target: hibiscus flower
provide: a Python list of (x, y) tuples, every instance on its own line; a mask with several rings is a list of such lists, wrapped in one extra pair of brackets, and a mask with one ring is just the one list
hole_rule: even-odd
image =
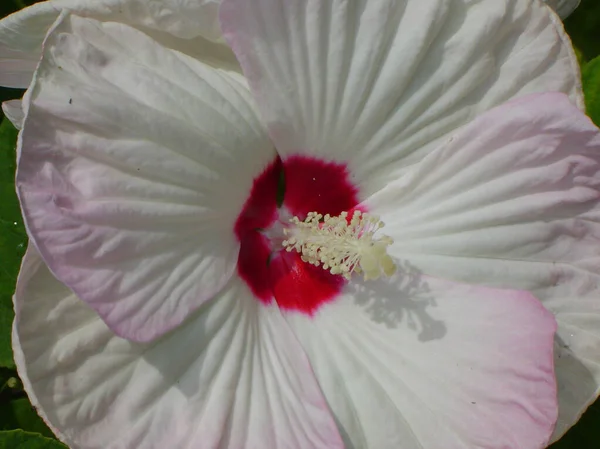
[[(226, 0), (221, 9), (221, 28), (235, 55), (214, 36), (215, 25), (194, 26), (193, 16), (209, 17), (215, 3), (69, 2), (46, 36), (41, 59), (24, 100), (24, 124), (19, 140), (18, 190), (32, 243), (23, 263), (15, 297), (14, 355), (29, 396), (56, 434), (73, 448), (174, 447), (363, 448), (543, 448), (556, 420), (556, 395), (552, 365), (554, 320), (528, 292), (493, 289), (489, 286), (532, 290), (560, 321), (556, 355), (561, 417), (557, 434), (566, 430), (598, 392), (597, 284), (597, 129), (571, 104), (582, 105), (576, 62), (558, 19), (538, 2), (355, 2)], [(354, 216), (356, 210), (378, 216), (386, 225), (373, 234), (397, 263), (397, 272), (387, 278), (380, 254), (381, 279), (364, 281), (355, 273), (350, 280), (304, 261), (292, 241), (308, 213)], [(57, 19), (52, 6), (39, 13), (8, 19), (7, 35), (21, 36), (35, 20)], [(312, 243), (324, 226), (316, 223), (303, 241)], [(32, 34), (30, 60), (38, 59), (39, 38)], [(20, 80), (32, 71), (18, 63)], [(480, 285), (455, 284), (439, 277)], [(565, 94), (528, 94), (554, 90)]]

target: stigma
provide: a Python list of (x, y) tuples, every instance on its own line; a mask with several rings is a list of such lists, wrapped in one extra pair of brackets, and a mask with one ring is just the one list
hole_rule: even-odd
[(378, 217), (356, 210), (350, 218), (347, 212), (343, 212), (338, 216), (322, 215), (316, 212), (310, 212), (303, 222), (296, 217), (290, 218), (291, 226), (283, 230), (287, 239), (282, 242), (283, 247), (288, 251), (296, 251), (300, 254), (303, 261), (322, 268), (335, 275), (340, 275), (349, 281), (353, 273), (363, 274), (365, 280), (377, 279), (383, 276), (392, 276), (396, 270), (396, 265), (392, 259), (387, 253), (387, 248), (394, 242), (390, 237), (383, 235), (374, 235), (385, 225)]

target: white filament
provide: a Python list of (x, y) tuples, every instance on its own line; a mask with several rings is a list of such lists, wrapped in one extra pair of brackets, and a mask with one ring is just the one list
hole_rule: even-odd
[(348, 213), (343, 211), (339, 216), (322, 215), (311, 211), (303, 222), (295, 216), (290, 221), (294, 226), (284, 230), (288, 239), (281, 242), (288, 252), (294, 250), (301, 254), (302, 260), (329, 271), (335, 275), (340, 275), (349, 280), (353, 272), (363, 273), (365, 279), (377, 279), (383, 275), (390, 276), (396, 272), (396, 266), (392, 259), (387, 253), (387, 247), (393, 243), (392, 239), (385, 235), (375, 238), (375, 233), (385, 225), (379, 218), (360, 211), (355, 211), (349, 220)]

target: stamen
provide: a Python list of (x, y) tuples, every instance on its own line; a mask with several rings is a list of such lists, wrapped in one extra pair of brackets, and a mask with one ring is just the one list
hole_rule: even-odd
[(303, 222), (295, 216), (290, 221), (294, 226), (284, 230), (285, 235), (290, 237), (282, 242), (287, 251), (294, 250), (301, 254), (302, 261), (321, 267), (335, 275), (340, 275), (349, 280), (353, 272), (363, 273), (365, 280), (378, 278), (383, 275), (392, 276), (396, 270), (396, 266), (392, 259), (387, 253), (387, 247), (393, 243), (392, 239), (384, 234), (375, 239), (374, 234), (385, 225), (378, 217), (356, 210), (348, 221), (348, 212), (343, 212), (338, 216), (323, 215), (311, 211)]

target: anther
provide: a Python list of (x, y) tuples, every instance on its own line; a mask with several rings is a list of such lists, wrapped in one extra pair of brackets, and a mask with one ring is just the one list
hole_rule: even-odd
[(394, 242), (390, 237), (383, 235), (375, 238), (375, 233), (383, 227), (384, 223), (378, 217), (356, 210), (349, 219), (347, 212), (343, 212), (338, 216), (322, 215), (315, 212), (308, 213), (304, 221), (300, 221), (296, 216), (289, 221), (295, 225), (285, 230), (285, 234), (291, 236), (282, 243), (288, 252), (294, 250), (301, 254), (302, 260), (324, 269), (335, 275), (340, 275), (349, 280), (354, 272), (363, 274), (365, 279), (376, 279), (382, 276), (392, 276), (396, 270), (396, 265), (392, 259), (387, 253), (387, 248)]

